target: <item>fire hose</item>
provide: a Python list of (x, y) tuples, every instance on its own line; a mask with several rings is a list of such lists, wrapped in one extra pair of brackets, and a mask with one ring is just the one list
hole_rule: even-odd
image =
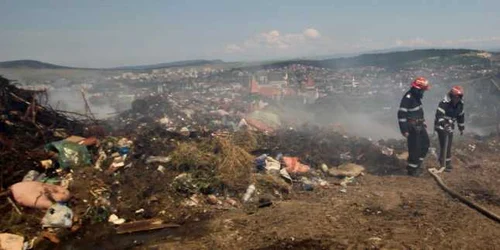
[(453, 197), (457, 199), (468, 206), (476, 210), (487, 217), (498, 223), (500, 223), (500, 216), (499, 216), (478, 204), (474, 202), (467, 199), (461, 195), (447, 187), (440, 177), (438, 175), (443, 169), (438, 170), (435, 168), (432, 168), (428, 169), (429, 172), (433, 177), (441, 188)]
[(445, 141), (444, 146), (442, 150), (441, 159), (442, 160), (441, 165), (442, 168), (440, 170), (444, 170), (443, 167), (447, 166), (446, 165), (446, 159), (448, 155), (447, 149), (448, 151), (449, 137), (450, 133), (446, 130), (445, 131)]

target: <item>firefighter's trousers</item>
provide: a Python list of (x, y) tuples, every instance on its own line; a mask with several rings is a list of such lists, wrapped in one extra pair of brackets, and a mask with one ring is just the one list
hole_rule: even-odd
[(410, 124), (409, 129), (409, 134), (407, 139), (409, 156), (408, 157), (408, 168), (413, 168), (415, 169), (420, 168), (422, 163), (428, 152), (429, 147), (430, 143), (428, 134), (424, 124)]
[[(439, 161), (441, 167), (446, 167), (450, 166), (451, 160), (451, 150), (452, 146), (453, 134), (452, 132), (448, 132), (444, 130), (437, 130), (439, 141), (440, 148)], [(446, 151), (447, 151), (446, 155), (444, 155), (444, 151), (445, 145), (446, 135), (448, 135), (448, 143)], [(446, 166), (442, 166), (443, 161), (445, 158)]]

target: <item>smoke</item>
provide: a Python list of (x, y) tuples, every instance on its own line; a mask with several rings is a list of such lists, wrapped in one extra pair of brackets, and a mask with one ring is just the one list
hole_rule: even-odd
[(384, 123), (380, 121), (375, 116), (368, 114), (358, 113), (356, 114), (350, 114), (346, 116), (341, 116), (337, 118), (341, 118), (340, 119), (339, 123), (346, 132), (353, 135), (361, 137), (365, 137), (370, 138), (375, 140), (384, 139), (397, 138), (401, 138), (401, 134), (399, 132), (397, 123), (394, 121)]
[[(370, 138), (374, 140), (383, 139), (402, 139), (397, 118), (398, 109), (405, 92), (409, 90), (411, 79), (418, 75), (427, 76), (432, 84), (432, 88), (424, 94), (422, 101), (428, 132), (431, 136), (434, 132), (435, 115), (439, 103), (450, 90), (453, 85), (462, 85), (465, 89), (464, 103), (465, 111), (465, 122), (466, 128), (465, 133), (485, 136), (497, 131), (497, 127), (500, 122), (500, 90), (490, 83), (489, 79), (481, 81), (462, 80), (452, 73), (442, 72), (440, 78), (434, 77), (428, 72), (422, 72), (417, 69), (401, 80), (403, 86), (399, 86), (399, 80), (392, 83), (387, 83), (392, 75), (374, 78), (371, 83), (377, 91), (373, 93), (363, 90), (356, 94), (345, 93), (332, 95), (318, 99), (315, 103), (308, 106), (286, 103), (280, 115), (286, 119), (298, 120), (305, 123), (321, 126), (330, 126), (334, 125), (346, 134)], [(456, 79), (452, 81), (442, 81), (448, 79)]]
[[(53, 89), (48, 92), (49, 99), (48, 104), (55, 109), (60, 110), (84, 114), (86, 113), (85, 106), (85, 102), (80, 91), (75, 89), (65, 88), (60, 89)], [(89, 105), (93, 115), (98, 119), (105, 119), (111, 117), (116, 111), (109, 103), (101, 105), (96, 105), (89, 102)]]
[(384, 104), (376, 107), (376, 111), (370, 113), (367, 109), (374, 107), (359, 105), (351, 105), (357, 101), (344, 98), (331, 97), (326, 100), (320, 100), (313, 104), (303, 105), (300, 100), (290, 101), (285, 101), (279, 111), (280, 118), (286, 123), (290, 123), (298, 125), (305, 124), (313, 125), (321, 127), (330, 127), (348, 135), (370, 138), (374, 140), (397, 138), (401, 138), (397, 121), (396, 114), (392, 114), (393, 110), (385, 110)]

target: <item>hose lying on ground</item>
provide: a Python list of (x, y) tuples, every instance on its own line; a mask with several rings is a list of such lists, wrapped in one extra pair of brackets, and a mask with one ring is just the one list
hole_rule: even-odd
[(456, 198), (465, 204), (474, 209), (478, 211), (487, 217), (499, 223), (500, 223), (500, 216), (499, 216), (476, 203), (469, 200), (452, 190), (447, 187), (442, 180), (433, 169), (428, 169), (429, 173), (431, 174), (442, 189), (450, 194), (452, 197)]

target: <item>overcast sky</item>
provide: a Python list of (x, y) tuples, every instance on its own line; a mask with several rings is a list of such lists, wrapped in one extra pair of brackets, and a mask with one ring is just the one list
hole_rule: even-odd
[(194, 59), (253, 60), (303, 56), (316, 56), (399, 47), (439, 47), (500, 48), (500, 0), (347, 0), (343, 1), (325, 0), (157, 0), (0, 0), (0, 61), (20, 59), (34, 59), (58, 64), (88, 67), (105, 67), (155, 63)]

